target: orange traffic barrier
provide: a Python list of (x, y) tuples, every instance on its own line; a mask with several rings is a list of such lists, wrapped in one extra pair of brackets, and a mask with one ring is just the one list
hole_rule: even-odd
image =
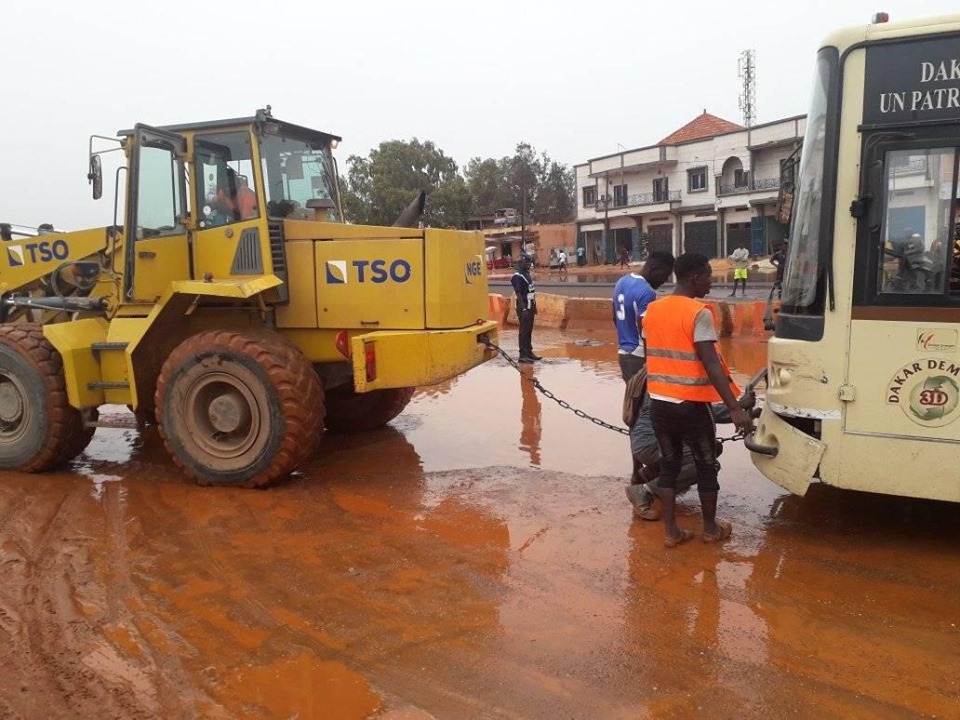
[(591, 330), (613, 328), (613, 310), (612, 299), (596, 298), (568, 298), (566, 304), (566, 321), (565, 328), (570, 329), (587, 329)]
[(713, 316), (714, 324), (719, 338), (728, 337), (732, 335), (734, 325), (733, 318), (729, 304), (725, 301), (707, 302), (706, 304)]
[(734, 319), (734, 332), (738, 335), (742, 335), (761, 334), (765, 332), (763, 319), (766, 307), (766, 303), (762, 301), (753, 301), (737, 303), (734, 307), (733, 313)]
[(503, 295), (495, 293), (488, 294), (489, 312), (489, 319), (495, 320), (502, 325), (506, 323), (508, 310), (506, 298)]

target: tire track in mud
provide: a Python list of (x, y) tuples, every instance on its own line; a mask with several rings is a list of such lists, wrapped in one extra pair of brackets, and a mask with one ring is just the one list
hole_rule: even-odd
[[(105, 625), (123, 633), (141, 657), (138, 668), (129, 648), (118, 648), (106, 641), (102, 669), (132, 684), (138, 689), (144, 703), (154, 711), (162, 710), (163, 717), (189, 717), (194, 715), (184, 707), (197, 695), (195, 684), (190, 681), (179, 657), (172, 649), (187, 647), (182, 639), (149, 610), (132, 576), (126, 513), (124, 507), (125, 488), (120, 483), (112, 483), (105, 488), (103, 499), (105, 515), (105, 543), (107, 566), (107, 579), (105, 585)], [(117, 661), (125, 663), (132, 670), (116, 666)], [(150, 641), (161, 638), (161, 643)]]
[(91, 538), (71, 535), (70, 522), (75, 519), (79, 504), (89, 494), (86, 486), (73, 484), (42, 524), (26, 525), (21, 543), (26, 553), (19, 578), (9, 578), (10, 584), (19, 583), (19, 604), (21, 616), (6, 665), (13, 665), (4, 672), (8, 684), (11, 678), (21, 678), (20, 687), (8, 689), (22, 693), (23, 698), (7, 698), (16, 705), (22, 700), (28, 717), (39, 711), (46, 717), (104, 717), (149, 718), (157, 715), (126, 687), (106, 683), (85, 661), (97, 644), (97, 634), (77, 604), (76, 590), (84, 581), (73, 565), (74, 554), (84, 553)]
[[(9, 578), (15, 567), (25, 562), (25, 554), (22, 545), (12, 540), (6, 541), (4, 536), (7, 526), (15, 519), (23, 514), (31, 506), (31, 497), (26, 497), (13, 501), (4, 511), (0, 512), (0, 572), (5, 579)], [(0, 587), (0, 649), (0, 658), (12, 652), (12, 639), (20, 622), (20, 616), (6, 596), (7, 587)], [(16, 555), (9, 556), (5, 547), (7, 543), (17, 551)]]

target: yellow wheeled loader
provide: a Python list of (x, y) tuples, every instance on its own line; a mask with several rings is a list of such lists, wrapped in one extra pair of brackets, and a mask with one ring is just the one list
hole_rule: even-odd
[[(106, 404), (126, 405), (155, 422), (175, 463), (202, 484), (257, 487), (287, 474), (312, 455), (324, 429), (357, 430), (378, 428), (398, 415), (410, 401), (414, 388), (450, 379), (493, 357), (483, 340), (496, 340), (497, 325), (488, 320), (488, 289), (481, 234), (414, 227), (423, 203), (422, 194), (392, 228), (344, 224), (333, 152), (340, 138), (275, 119), (267, 108), (251, 117), (157, 128), (140, 125), (113, 138), (91, 137), (89, 178), (95, 199), (102, 197), (102, 154), (114, 149), (125, 154), (116, 182), (113, 225), (104, 228), (0, 241), (0, 467), (37, 473), (69, 461), (84, 450), (98, 424), (98, 408)], [(122, 225), (117, 217), (122, 186), (126, 191)]]

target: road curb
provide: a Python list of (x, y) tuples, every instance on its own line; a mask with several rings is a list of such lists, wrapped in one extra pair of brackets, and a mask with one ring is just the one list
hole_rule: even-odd
[[(576, 298), (537, 292), (538, 313), (535, 317), (534, 326), (539, 327), (580, 330), (611, 329), (613, 322), (612, 299), (600, 298)], [(751, 301), (732, 304), (722, 300), (705, 302), (713, 317), (719, 337), (729, 337), (737, 335), (769, 334), (764, 328), (765, 301)], [(501, 294), (489, 293), (490, 318), (501, 324), (518, 325), (515, 303)], [(778, 312), (780, 302), (774, 301), (773, 312)]]

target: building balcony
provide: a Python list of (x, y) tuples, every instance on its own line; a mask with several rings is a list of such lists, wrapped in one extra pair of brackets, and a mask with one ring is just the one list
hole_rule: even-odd
[(927, 156), (912, 156), (907, 161), (895, 162), (892, 167), (892, 174), (896, 176), (922, 174), (926, 174), (928, 170)]
[(720, 182), (719, 176), (717, 179), (717, 195), (721, 197), (746, 193), (778, 190), (780, 186), (780, 178), (758, 178), (760, 179), (749, 178), (746, 182), (739, 184), (735, 183), (727, 184)]
[[(607, 209), (612, 210), (617, 210), (625, 208), (654, 205), (681, 201), (681, 191), (673, 190), (675, 191), (632, 194), (628, 195), (625, 199), (622, 199), (618, 202), (616, 198), (611, 200)], [(602, 201), (597, 203), (595, 208), (597, 212), (603, 212), (605, 208)]]

